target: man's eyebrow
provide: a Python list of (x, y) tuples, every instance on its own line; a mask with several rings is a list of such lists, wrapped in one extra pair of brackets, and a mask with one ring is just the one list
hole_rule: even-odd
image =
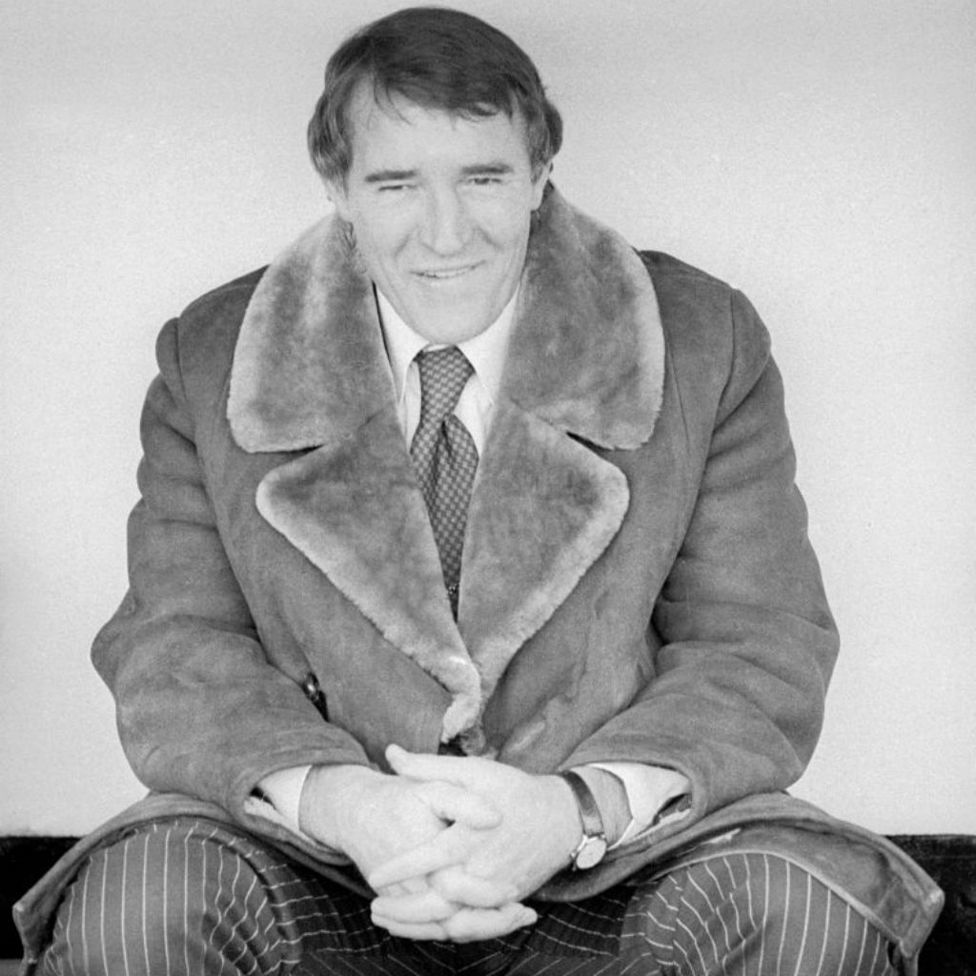
[(462, 168), (462, 175), (468, 176), (473, 175), (503, 175), (510, 174), (515, 171), (510, 164), (501, 161), (495, 162), (493, 161), (480, 164), (469, 165)]
[[(409, 170), (383, 169), (366, 174), (363, 181), (367, 184), (390, 183), (409, 181), (417, 178), (418, 174), (416, 170)], [(465, 176), (480, 175), (506, 175), (515, 172), (511, 164), (501, 161), (491, 161), (483, 163), (473, 164), (462, 167), (461, 174)]]
[(400, 182), (410, 180), (416, 177), (417, 174), (415, 170), (398, 170), (386, 169), (368, 173), (364, 178), (364, 182), (368, 184), (387, 182)]

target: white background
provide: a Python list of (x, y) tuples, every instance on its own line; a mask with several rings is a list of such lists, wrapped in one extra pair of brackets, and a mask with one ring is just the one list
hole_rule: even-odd
[[(608, 0), (540, 3), (464, 0), (457, 3), (511, 33), (535, 59), (567, 124), (554, 178), (572, 202), (621, 230), (636, 245), (669, 251), (745, 289), (766, 319), (785, 378), (802, 488), (843, 641), (821, 746), (797, 793), (881, 832), (976, 832), (976, 384), (976, 6), (967, 0), (810, 0)], [(266, 262), (327, 206), (304, 152), (304, 130), (328, 55), (349, 29), (399, 6), (388, 0), (86, 0), (0, 5), (0, 231), (3, 281), (0, 299), (0, 444), (0, 833), (81, 833), (141, 793), (116, 744), (112, 704), (88, 662), (88, 646), (124, 593), (124, 519), (135, 498), (138, 411), (153, 370), (153, 340), (162, 321), (204, 290)]]

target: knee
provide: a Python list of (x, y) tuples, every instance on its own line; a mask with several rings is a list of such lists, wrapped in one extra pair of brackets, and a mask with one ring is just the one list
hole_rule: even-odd
[(734, 909), (746, 912), (752, 934), (749, 940), (752, 956), (759, 956), (761, 963), (758, 971), (835, 974), (839, 976), (880, 976), (894, 972), (890, 962), (891, 944), (879, 930), (847, 900), (802, 867), (779, 855), (757, 853), (739, 856), (739, 873), (743, 886), (729, 897)]
[(215, 840), (208, 824), (175, 821), (150, 824), (92, 853), (65, 893), (55, 920), (51, 943), (41, 961), (39, 972), (65, 974), (150, 974), (162, 972), (235, 972), (235, 962), (253, 962), (247, 936), (259, 927), (268, 930), (267, 922), (247, 919), (250, 893), (261, 888), (259, 880), (244, 858)]
[(777, 854), (737, 853), (702, 860), (659, 879), (642, 897), (643, 923), (654, 930), (643, 937), (662, 949), (661, 962), (696, 972), (719, 973), (738, 970), (764, 975), (774, 973), (818, 973), (824, 976), (879, 976), (894, 972), (889, 963), (890, 942), (845, 900), (804, 869)]

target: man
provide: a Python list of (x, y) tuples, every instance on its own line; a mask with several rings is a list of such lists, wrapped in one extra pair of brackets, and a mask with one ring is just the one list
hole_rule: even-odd
[(666, 255), (638, 253), (566, 202), (549, 182), (562, 127), (530, 61), (512, 41), (480, 20), (448, 10), (417, 7), (369, 24), (334, 54), (310, 128), (311, 153), (336, 210), (267, 268), (202, 297), (163, 329), (143, 419), (142, 499), (130, 519), (131, 590), (94, 645), (94, 662), (116, 696), (123, 746), (152, 795), (87, 839), (19, 906), (28, 954), (41, 972), (606, 973), (707, 972), (876, 974), (909, 970), (938, 908), (938, 890), (887, 842), (784, 796), (816, 742), (837, 640), (805, 529), (777, 374), (762, 324), (744, 297)]

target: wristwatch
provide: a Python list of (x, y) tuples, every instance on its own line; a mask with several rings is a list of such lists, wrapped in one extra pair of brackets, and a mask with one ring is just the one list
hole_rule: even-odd
[(608, 842), (603, 823), (597, 804), (589, 787), (581, 776), (570, 769), (557, 774), (568, 783), (575, 797), (583, 830), (583, 836), (579, 844), (570, 854), (571, 865), (574, 870), (586, 870), (592, 868), (602, 861), (608, 849)]

